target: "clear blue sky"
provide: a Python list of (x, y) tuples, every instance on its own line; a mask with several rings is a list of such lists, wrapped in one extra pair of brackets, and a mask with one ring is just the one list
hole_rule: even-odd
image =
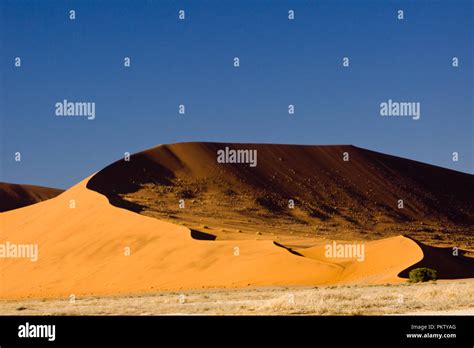
[[(186, 141), (211, 141), (310, 144), (349, 144), (474, 174), (473, 125), (473, 1), (228, 1), (224, 0), (194, 1), (24, 1), (0, 0), (0, 74), (1, 156), (0, 181), (34, 184), (66, 188), (121, 157), (125, 151), (136, 152), (158, 144)], [(382, 118), (379, 113), (379, 104), (389, 99), (421, 102), (421, 118), (417, 121), (407, 118)], [(96, 102), (96, 119), (55, 117), (54, 104), (63, 100)], [(290, 22), (286, 16), (289, 9), (296, 10), (296, 19)], [(123, 68), (124, 56), (132, 57), (132, 67)], [(459, 57), (460, 67), (455, 69), (450, 65), (453, 56)], [(178, 21), (178, 9), (186, 10), (186, 21)], [(288, 104), (296, 105), (296, 115), (287, 115)], [(399, 21), (396, 17), (398, 8), (405, 11), (405, 20)], [(22, 57), (22, 68), (14, 68), (14, 57)], [(241, 67), (236, 69), (232, 66), (234, 56), (240, 57)], [(343, 56), (350, 57), (350, 68), (342, 68)], [(186, 104), (186, 115), (178, 115), (178, 106)], [(22, 152), (22, 162), (14, 162), (15, 151)], [(452, 162), (452, 151), (460, 152), (459, 162)], [(73, 22), (67, 17), (70, 9), (77, 11)]]

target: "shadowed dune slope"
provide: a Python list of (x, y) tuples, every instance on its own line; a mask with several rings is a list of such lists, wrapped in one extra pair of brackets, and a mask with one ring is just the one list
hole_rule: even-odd
[(23, 185), (0, 182), (0, 212), (2, 212), (19, 208), (40, 202), (54, 197), (63, 192), (63, 190), (33, 185)]
[(439, 248), (426, 245), (418, 241), (412, 240), (417, 243), (423, 253), (423, 259), (400, 273), (399, 276), (407, 279), (411, 270), (424, 267), (433, 269), (437, 271), (437, 279), (451, 279), (474, 278), (474, 259), (471, 257), (465, 257), (465, 250), (455, 250), (452, 248)]
[[(175, 215), (184, 220), (186, 212), (192, 212), (193, 216), (202, 216), (205, 222), (208, 211), (222, 219), (238, 222), (240, 216), (251, 220), (253, 225), (269, 221), (279, 226), (294, 223), (325, 227), (330, 225), (338, 229), (390, 230), (393, 235), (406, 234), (400, 228), (400, 223), (410, 224), (428, 231), (454, 227), (471, 233), (474, 220), (474, 176), (414, 161), (383, 154), (348, 145), (318, 146), (254, 144), (200, 143), (179, 143), (168, 145), (162, 145), (133, 155), (129, 162), (122, 160), (115, 162), (94, 176), (88, 184), (89, 188), (106, 195), (113, 205), (154, 216)], [(233, 149), (257, 150), (257, 165), (254, 169), (247, 164), (217, 164), (217, 151), (226, 147)], [(192, 199), (196, 204), (185, 209), (176, 209), (179, 198)], [(294, 199), (296, 209), (288, 209), (288, 199)], [(404, 209), (398, 207), (399, 199), (403, 199)], [(342, 160), (345, 153), (350, 157), (348, 161)]]

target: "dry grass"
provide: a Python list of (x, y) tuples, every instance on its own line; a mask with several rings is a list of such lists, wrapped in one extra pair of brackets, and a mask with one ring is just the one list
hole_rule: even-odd
[(359, 285), (312, 287), (285, 287), (199, 290), (182, 292), (162, 292), (152, 294), (77, 298), (74, 303), (66, 299), (52, 299), (6, 300), (0, 301), (0, 314), (5, 315), (379, 315), (402, 314), (474, 314), (474, 280), (467, 280), (417, 284), (383, 285), (365, 286)]

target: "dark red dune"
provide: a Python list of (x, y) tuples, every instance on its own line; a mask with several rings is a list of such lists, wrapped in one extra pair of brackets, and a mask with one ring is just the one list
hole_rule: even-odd
[(54, 197), (63, 192), (63, 190), (33, 185), (25, 185), (6, 183), (0, 182), (0, 212), (3, 212), (19, 208), (40, 202)]

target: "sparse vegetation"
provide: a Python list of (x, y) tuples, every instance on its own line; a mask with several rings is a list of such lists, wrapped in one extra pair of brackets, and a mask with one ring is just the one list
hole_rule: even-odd
[(422, 282), (433, 280), (433, 281), (437, 279), (437, 271), (432, 269), (426, 268), (418, 268), (411, 270), (409, 273), (409, 281), (413, 283)]
[(65, 305), (64, 299), (44, 299), (0, 300), (0, 314), (5, 315), (136, 315), (185, 314), (200, 314), (204, 312), (211, 315), (233, 314), (243, 315), (369, 315), (425, 313), (434, 315), (455, 313), (469, 315), (474, 314), (474, 280), (418, 284), (404, 283), (396, 285), (350, 285), (307, 287), (277, 287), (230, 289), (217, 289), (193, 290), (186, 292), (186, 303), (178, 303), (178, 292), (161, 292), (145, 294), (129, 294), (121, 296), (89, 296), (77, 298), (74, 306)]

